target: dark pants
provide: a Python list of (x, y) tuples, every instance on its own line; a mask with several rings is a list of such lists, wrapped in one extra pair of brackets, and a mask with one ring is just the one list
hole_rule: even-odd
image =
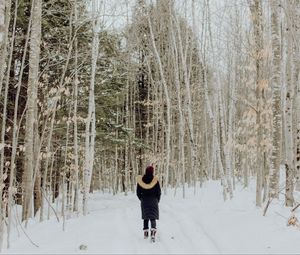
[[(144, 226), (143, 230), (149, 229), (148, 222), (149, 224), (149, 219), (145, 220), (144, 221)], [(151, 224), (151, 228), (156, 228), (156, 220), (154, 219), (150, 219)]]

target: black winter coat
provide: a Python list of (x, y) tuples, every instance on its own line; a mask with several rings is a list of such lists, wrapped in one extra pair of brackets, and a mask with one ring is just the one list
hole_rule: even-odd
[(137, 179), (137, 188), (136, 193), (141, 203), (142, 219), (159, 219), (159, 209), (158, 204), (160, 200), (161, 194), (161, 190), (159, 182), (157, 177), (152, 175), (151, 176), (147, 175), (142, 176), (138, 176)]

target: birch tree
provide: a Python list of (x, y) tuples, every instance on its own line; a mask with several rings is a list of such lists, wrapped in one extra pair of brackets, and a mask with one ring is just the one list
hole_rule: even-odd
[[(24, 48), (23, 56), (22, 57), (20, 71), (18, 79), (16, 92), (15, 99), (14, 109), (13, 122), (12, 148), (12, 152), (10, 162), (10, 174), (9, 178), (8, 197), (8, 216), (7, 239), (7, 245), (9, 248), (10, 242), (10, 233), (12, 221), (12, 211), (14, 203), (13, 202), (13, 197), (15, 194), (14, 190), (16, 183), (15, 185), (16, 177), (15, 179), (16, 172), (15, 174), (17, 152), (18, 138), (21, 124), (21, 120), (18, 120), (19, 100), (20, 95), (23, 76), (24, 71), (28, 45), (30, 32), (31, 27), (32, 15), (30, 15)], [(31, 14), (33, 9), (33, 5), (31, 8)]]
[(175, 85), (176, 87), (178, 104), (179, 118), (179, 135), (178, 143), (179, 153), (179, 165), (178, 167), (181, 172), (179, 175), (181, 176), (181, 180), (183, 191), (183, 197), (185, 197), (185, 181), (186, 183), (185, 174), (186, 173), (185, 168), (184, 137), (184, 125), (185, 123), (183, 114), (182, 103), (182, 98), (180, 85), (179, 70), (179, 66), (178, 51), (176, 43), (175, 33), (173, 28), (172, 19), (170, 23), (171, 30), (172, 40), (174, 51), (174, 60), (175, 58), (174, 67)]
[(293, 23), (291, 27), (292, 28), (294, 48), (293, 54), (294, 76), (294, 112), (294, 116), (296, 124), (295, 127), (295, 140), (294, 138), (295, 143), (294, 150), (295, 154), (294, 161), (295, 159), (296, 183), (296, 190), (299, 191), (300, 189), (300, 44), (298, 38), (300, 38), (300, 29), (298, 25), (300, 22), (300, 1), (293, 1), (292, 8), (294, 14), (290, 18)]
[(263, 104), (264, 96), (264, 89), (265, 81), (263, 78), (263, 70), (262, 59), (263, 55), (262, 53), (263, 49), (262, 12), (261, 0), (249, 0), (249, 4), (250, 8), (253, 25), (253, 31), (255, 43), (255, 50), (256, 72), (256, 82), (255, 86), (257, 102), (256, 105), (256, 124), (257, 128), (256, 141), (257, 145), (256, 158), (256, 173), (257, 177), (256, 188), (256, 205), (261, 207), (262, 203), (262, 193), (263, 171), (262, 161), (263, 162), (262, 154), (263, 156), (262, 139), (263, 136), (261, 115)]
[(85, 141), (85, 160), (83, 186), (84, 186), (83, 191), (83, 214), (86, 215), (88, 210), (87, 205), (88, 199), (88, 195), (90, 188), (91, 180), (93, 172), (94, 160), (94, 153), (95, 147), (94, 149), (96, 131), (95, 128), (95, 100), (94, 91), (96, 70), (97, 58), (98, 60), (99, 42), (98, 23), (96, 17), (96, 4), (95, 0), (93, 0), (93, 7), (92, 5), (93, 13), (93, 32), (92, 53), (92, 57), (91, 70), (92, 68), (91, 77), (89, 90), (89, 94), (88, 115), (86, 120)]
[(0, 3), (0, 46), (1, 50), (3, 48), (5, 32), (4, 33), (5, 29), (5, 2), (7, 1), (1, 0)]
[(8, 36), (9, 28), (11, 17), (11, 0), (5, 1), (7, 0), (1, 0), (0, 3), (0, 93), (2, 92), (3, 80), (5, 72), (7, 57), (7, 50)]
[[(184, 81), (185, 87), (186, 106), (185, 107), (187, 111), (188, 115), (187, 120), (188, 127), (190, 140), (191, 154), (190, 161), (191, 159), (190, 166), (190, 170), (193, 176), (192, 177), (195, 186), (196, 178), (195, 170), (196, 166), (195, 165), (197, 161), (196, 155), (197, 155), (195, 142), (194, 133), (194, 128), (192, 110), (193, 105), (192, 104), (191, 91), (191, 87), (188, 75), (188, 65), (186, 56), (186, 52), (184, 52), (183, 45), (183, 43), (179, 24), (175, 14), (174, 16), (175, 18), (175, 23), (177, 30), (179, 44), (178, 42), (179, 54), (179, 55), (181, 59), (182, 66), (181, 67), (183, 70)], [(187, 34), (185, 38), (188, 38)]]
[(150, 16), (148, 16), (148, 21), (150, 30), (151, 40), (152, 46), (154, 51), (154, 55), (158, 65), (160, 77), (162, 81), (163, 89), (166, 102), (167, 119), (166, 136), (166, 170), (165, 183), (164, 191), (166, 192), (168, 184), (169, 178), (170, 157), (171, 149), (170, 145), (171, 131), (171, 105), (168, 88), (164, 73), (162, 64), (160, 56), (157, 49), (153, 32), (152, 26), (152, 22), (150, 18)]
[[(75, 56), (75, 61), (74, 66), (75, 64), (74, 87), (74, 104), (73, 108), (74, 110), (73, 114), (74, 128), (74, 154), (75, 174), (74, 172), (75, 177), (75, 181), (74, 202), (74, 211), (78, 211), (79, 195), (79, 165), (78, 144), (78, 122), (77, 118), (78, 100), (78, 87), (79, 83), (78, 70), (78, 41), (76, 33), (75, 36), (74, 46)], [(75, 26), (77, 26), (78, 19), (77, 0), (75, 0), (74, 3), (74, 18)]]
[[(285, 156), (285, 164), (286, 178), (285, 191), (286, 195), (285, 198), (285, 202), (286, 206), (293, 206), (294, 199), (293, 196), (294, 183), (293, 185), (294, 177), (294, 150), (293, 127), (294, 129), (293, 120), (293, 104), (294, 90), (293, 86), (295, 81), (293, 79), (293, 62), (292, 58), (293, 54), (293, 44), (292, 39), (291, 28), (287, 33), (287, 46), (286, 44), (287, 49), (286, 70), (286, 80), (285, 113), (285, 121), (286, 119), (285, 128), (285, 139), (286, 143), (285, 148), (286, 149)], [(291, 22), (288, 21), (288, 26), (291, 26)]]
[[(270, 182), (270, 197), (278, 197), (279, 172), (281, 156), (281, 91), (281, 86), (280, 75), (281, 71), (280, 52), (279, 17), (279, 1), (275, 0), (271, 2), (271, 22), (272, 44), (272, 50), (273, 54), (272, 63), (272, 107), (273, 115), (272, 154), (271, 159)], [(292, 142), (289, 136), (285, 138), (288, 139), (287, 148), (292, 148), (290, 143)], [(291, 169), (291, 161), (287, 158), (287, 168)], [(285, 155), (293, 155), (291, 151), (287, 151)], [(287, 118), (289, 118), (289, 113), (287, 113)], [(291, 132), (291, 126), (287, 128), (289, 128)], [(290, 96), (290, 90), (288, 93)], [(287, 96), (287, 100), (289, 100)]]
[[(1, 153), (0, 158), (0, 175), (1, 185), (0, 190), (1, 188), (0, 195), (1, 200), (0, 205), (0, 212), (1, 216), (0, 223), (0, 252), (2, 248), (3, 234), (3, 224), (5, 219), (4, 218), (6, 214), (6, 210), (10, 210), (9, 206), (13, 206), (10, 204), (5, 204), (5, 202), (7, 195), (3, 195), (3, 190), (2, 183), (4, 183), (6, 178), (5, 179), (4, 175), (5, 152), (5, 146), (6, 142), (5, 137), (6, 129), (7, 113), (8, 97), (8, 93), (10, 81), (9, 69), (10, 71), (12, 63), (12, 58), (14, 46), (15, 34), (16, 28), (17, 10), (17, 6), (15, 6), (14, 17), (13, 28), (11, 42), (9, 49), (9, 58), (7, 68), (5, 83), (4, 95), (3, 110), (2, 117), (1, 138), (0, 143), (3, 147), (3, 148), (0, 152)], [(1, 85), (0, 88), (0, 94), (1, 92), (2, 80), (0, 80)], [(9, 236), (8, 238), (8, 248), (9, 246)], [(6, 171), (6, 175), (7, 177), (7, 173)], [(10, 176), (11, 180), (12, 176)], [(10, 227), (9, 225), (8, 230)], [(7, 192), (10, 193), (10, 191)], [(1, 72), (0, 75), (1, 77)]]
[(22, 219), (28, 219), (28, 218), (32, 212), (31, 211), (32, 191), (31, 186), (34, 181), (33, 179), (34, 159), (34, 128), (36, 120), (35, 117), (35, 113), (37, 109), (38, 80), (39, 68), (40, 47), (41, 39), (41, 24), (42, 0), (35, 0), (31, 3), (34, 5), (33, 12), (32, 24), (30, 41), (29, 62), (29, 73), (27, 93), (28, 96), (27, 101), (26, 126), (25, 137), (25, 168), (23, 178), (23, 185), (24, 193), (23, 204)]

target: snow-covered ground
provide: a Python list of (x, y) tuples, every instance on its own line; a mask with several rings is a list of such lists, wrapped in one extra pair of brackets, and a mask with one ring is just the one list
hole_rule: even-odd
[[(255, 207), (255, 190), (254, 185), (247, 189), (237, 186), (233, 200), (224, 202), (222, 196), (222, 190), (219, 182), (209, 181), (201, 188), (197, 187), (195, 194), (193, 188), (187, 189), (186, 198), (182, 199), (182, 191), (178, 188), (174, 196), (174, 190), (168, 190), (167, 195), (162, 195), (160, 206), (160, 219), (157, 223), (158, 232), (156, 244), (143, 239), (142, 224), (139, 201), (135, 195), (131, 193), (126, 196), (122, 194), (114, 196), (110, 194), (94, 193), (89, 204), (90, 213), (85, 217), (74, 215), (66, 220), (66, 230), (62, 231), (62, 222), (57, 222), (55, 217), (41, 223), (37, 221), (30, 221), (28, 227), (25, 231), (30, 238), (38, 247), (33, 246), (19, 226), (18, 231), (14, 229), (11, 240), (11, 249), (3, 249), (3, 253), (58, 254), (66, 253), (70, 254), (79, 253), (88, 254), (92, 253), (103, 254), (201, 254), (237, 253), (242, 254), (248, 253), (271, 254), (276, 254), (300, 253), (300, 229), (286, 225), (287, 219), (291, 214), (290, 210), (284, 207), (283, 197), (280, 201), (273, 201), (268, 210), (266, 216), (262, 216), (262, 210)], [(80, 249), (80, 245), (86, 245), (85, 251)]]

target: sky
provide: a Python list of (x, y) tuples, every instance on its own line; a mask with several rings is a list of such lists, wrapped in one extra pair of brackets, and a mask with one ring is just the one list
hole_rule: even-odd
[[(176, 11), (183, 17), (185, 17), (189, 24), (193, 27), (193, 12), (194, 14), (195, 25), (194, 28), (199, 40), (200, 44), (205, 41), (206, 45), (211, 45), (214, 47), (205, 47), (205, 52), (201, 53), (212, 56), (212, 52), (214, 52), (214, 66), (219, 66), (219, 71), (224, 70), (228, 56), (228, 50), (234, 50), (235, 33), (233, 29), (233, 22), (239, 22), (239, 28), (249, 26), (249, 9), (247, 0), (175, 0)], [(103, 28), (115, 31), (121, 31), (127, 24), (131, 22), (132, 9), (138, 0), (86, 0), (90, 10), (98, 10), (98, 15), (101, 26)], [(211, 32), (211, 38), (212, 44), (210, 44), (209, 34), (203, 34), (203, 26), (208, 18), (205, 12), (205, 8), (209, 5), (209, 16)], [(162, 0), (145, 0), (149, 3)], [(92, 8), (92, 3), (95, 2), (95, 8)]]

